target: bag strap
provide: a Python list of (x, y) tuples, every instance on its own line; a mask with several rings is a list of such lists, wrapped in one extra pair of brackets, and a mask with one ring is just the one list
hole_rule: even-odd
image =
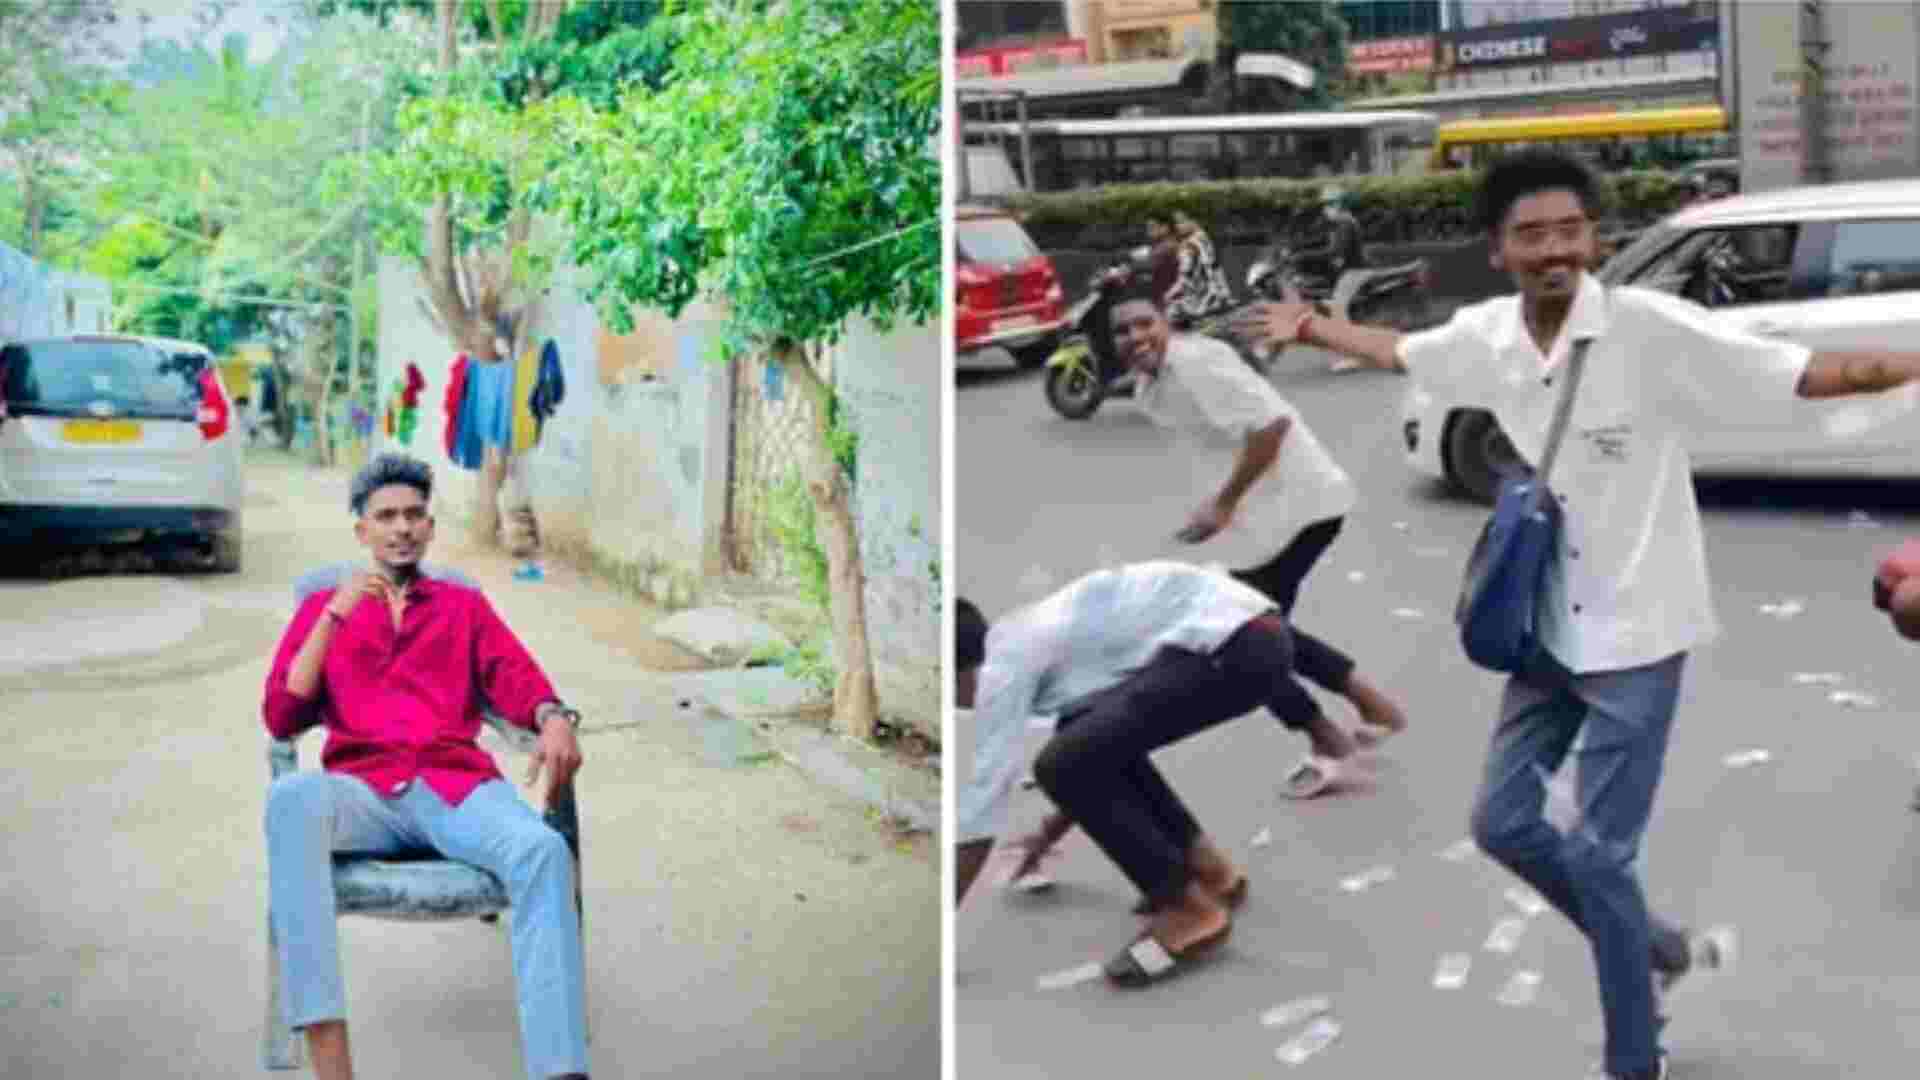
[(1592, 338), (1579, 338), (1572, 343), (1566, 380), (1556, 405), (1538, 475), (1538, 489), (1545, 489), (1569, 422), (1573, 402), (1581, 376), (1587, 351), (1592, 342)]

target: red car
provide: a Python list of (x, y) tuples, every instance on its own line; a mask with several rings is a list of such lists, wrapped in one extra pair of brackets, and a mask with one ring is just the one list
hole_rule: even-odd
[(1010, 359), (1026, 368), (1044, 362), (1065, 323), (1065, 295), (1050, 259), (1035, 246), (1018, 221), (1005, 211), (979, 206), (961, 206), (955, 211), (958, 257), (955, 276), (957, 357), (959, 365), (1004, 364)]

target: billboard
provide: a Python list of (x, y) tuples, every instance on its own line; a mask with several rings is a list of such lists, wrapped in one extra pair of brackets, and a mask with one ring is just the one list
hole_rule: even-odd
[(1621, 59), (1637, 56), (1712, 49), (1718, 46), (1720, 30), (1718, 17), (1695, 15), (1691, 9), (1659, 8), (1608, 15), (1509, 23), (1442, 33), (1436, 43), (1434, 67), (1441, 71), (1479, 70), (1501, 67)]
[(1427, 35), (1377, 39), (1353, 43), (1348, 46), (1346, 69), (1350, 74), (1359, 75), (1429, 71), (1434, 65), (1434, 37)]
[(1067, 39), (1048, 43), (998, 47), (958, 53), (955, 58), (956, 76), (962, 78), (1004, 75), (1088, 63), (1088, 43), (1083, 39)]

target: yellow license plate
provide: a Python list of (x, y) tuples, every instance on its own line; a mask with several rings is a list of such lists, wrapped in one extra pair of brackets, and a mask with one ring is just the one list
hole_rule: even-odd
[(67, 442), (84, 444), (125, 443), (138, 441), (141, 434), (140, 422), (127, 420), (90, 420), (68, 420), (63, 426), (63, 436)]

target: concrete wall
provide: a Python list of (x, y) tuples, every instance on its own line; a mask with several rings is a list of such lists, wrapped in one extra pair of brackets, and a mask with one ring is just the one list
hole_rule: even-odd
[[(1920, 82), (1920, 11), (1912, 4), (1828, 3), (1822, 6), (1826, 37), (1834, 46), (1825, 53), (1825, 141), (1833, 180), (1859, 180), (1911, 176), (1920, 170), (1920, 105), (1915, 86)], [(1806, 117), (1801, 90), (1801, 10), (1799, 4), (1741, 3), (1727, 12), (1733, 31), (1743, 192), (1801, 184)]]
[(889, 335), (856, 320), (834, 361), (835, 385), (859, 440), (855, 509), (867, 582), (866, 611), (883, 712), (923, 731), (939, 735), (941, 694), (940, 583), (941, 504), (942, 390), (940, 342), (936, 326), (898, 327)]
[(50, 269), (8, 245), (0, 244), (0, 340), (110, 331), (111, 293), (107, 282), (94, 276)]
[[(560, 271), (521, 337), (535, 349), (551, 337), (560, 351), (567, 393), (536, 447), (518, 466), (547, 546), (584, 559), (669, 609), (701, 603), (724, 566), (722, 540), (730, 443), (728, 370), (714, 354), (724, 312), (697, 304), (676, 320), (640, 311), (632, 333), (613, 336), (579, 293), (573, 271)], [(940, 343), (936, 326), (905, 327), (887, 335), (857, 321), (833, 358), (836, 384), (861, 443), (855, 503), (868, 582), (868, 614), (884, 714), (936, 735), (940, 729), (939, 587), (941, 410)], [(474, 517), (479, 475), (453, 465), (443, 448), (445, 394), (454, 352), (422, 309), (423, 291), (411, 262), (387, 257), (380, 262), (380, 385), (385, 396), (412, 361), (427, 380), (411, 452), (435, 465), (437, 511), (445, 527), (458, 527)], [(393, 441), (380, 432), (376, 450)]]
[[(625, 576), (652, 600), (675, 608), (697, 602), (703, 573), (717, 564), (725, 462), (725, 370), (704, 360), (718, 316), (698, 305), (677, 322), (642, 312), (634, 333), (618, 338), (603, 332), (597, 315), (579, 292), (574, 270), (561, 268), (521, 334), (521, 347), (538, 349), (551, 338), (560, 352), (566, 394), (534, 449), (518, 458), (508, 486), (522, 485), (534, 508), (544, 544)], [(447, 522), (471, 522), (477, 508), (478, 474), (456, 466), (444, 451), (445, 395), (455, 353), (422, 309), (425, 293), (409, 260), (390, 257), (380, 260), (380, 384), (384, 395), (413, 361), (428, 382), (411, 451), (436, 465), (438, 512)]]

